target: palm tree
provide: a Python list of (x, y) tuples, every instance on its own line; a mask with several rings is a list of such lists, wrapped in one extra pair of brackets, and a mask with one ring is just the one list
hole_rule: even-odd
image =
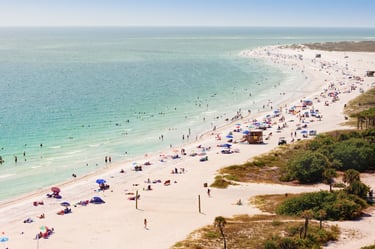
[(322, 209), (318, 211), (318, 215), (320, 222), (320, 229), (322, 229), (322, 222), (324, 218), (325, 218), (327, 214), (325, 210)]
[(216, 217), (214, 222), (214, 226), (219, 229), (220, 232), (223, 239), (224, 249), (226, 249), (227, 248), (225, 235), (223, 229), (226, 224), (226, 221), (224, 217), (220, 216)]
[(360, 181), (360, 172), (357, 172), (359, 171), (352, 169), (348, 169), (350, 170), (346, 170), (344, 174), (343, 179), (344, 182), (349, 184), (350, 186), (353, 182), (357, 181)]
[(306, 210), (301, 213), (301, 218), (302, 216), (305, 220), (304, 229), (304, 237), (303, 237), (305, 240), (307, 233), (309, 218), (310, 220), (313, 216), (313, 211), (311, 210)]
[(332, 192), (332, 185), (334, 181), (333, 182), (333, 178), (337, 176), (336, 170), (333, 168), (326, 168), (328, 169), (324, 170), (323, 175), (324, 179), (326, 180), (329, 185), (330, 189), (330, 192)]

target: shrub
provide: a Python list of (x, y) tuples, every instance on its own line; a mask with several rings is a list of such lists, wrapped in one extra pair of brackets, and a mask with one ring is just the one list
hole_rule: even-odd
[(366, 202), (357, 196), (348, 194), (343, 191), (339, 191), (331, 193), (327, 191), (318, 191), (320, 192), (305, 193), (295, 197), (286, 200), (282, 203), (276, 208), (276, 213), (284, 215), (300, 216), (304, 210), (312, 210), (314, 213), (314, 218), (319, 220), (319, 214), (320, 210), (324, 210), (326, 213), (326, 219), (335, 220), (351, 220), (360, 217), (362, 209), (367, 206)]
[(375, 145), (363, 139), (357, 138), (351, 138), (347, 140), (332, 145), (332, 153), (330, 156), (331, 159), (335, 159), (339, 160), (342, 164), (340, 170), (354, 169), (359, 171), (363, 171), (371, 169), (374, 169), (375, 161), (375, 157), (373, 156), (375, 153)]
[(322, 181), (322, 176), (324, 169), (329, 167), (329, 163), (327, 159), (323, 154), (315, 152), (308, 152), (304, 153), (301, 153), (293, 159), (288, 162), (287, 166), (288, 170), (288, 174), (293, 178), (303, 183), (314, 183)]
[(350, 194), (352, 194), (360, 197), (364, 199), (366, 198), (368, 193), (370, 189), (368, 186), (361, 182), (361, 181), (358, 180), (353, 182), (346, 188), (346, 191)]

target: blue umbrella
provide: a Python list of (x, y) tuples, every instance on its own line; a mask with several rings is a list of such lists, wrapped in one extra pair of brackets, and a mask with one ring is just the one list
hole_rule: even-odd
[(250, 131), (248, 130), (244, 130), (246, 131), (241, 132), (246, 135), (250, 133)]
[(307, 134), (309, 132), (306, 130), (302, 130), (301, 133), (303, 134)]
[(106, 180), (104, 179), (97, 179), (96, 182), (98, 184), (102, 184), (106, 183)]
[(224, 147), (228, 147), (228, 148), (232, 146), (233, 145), (227, 143), (222, 145)]
[(90, 203), (99, 204), (105, 203), (105, 201), (100, 198), (101, 197), (96, 196), (94, 197), (90, 200)]
[(8, 237), (0, 237), (0, 242), (4, 242), (8, 241)]
[(60, 203), (60, 205), (66, 207), (70, 206), (70, 203), (65, 201), (65, 202)]
[(227, 135), (226, 138), (233, 138), (233, 136), (231, 135)]

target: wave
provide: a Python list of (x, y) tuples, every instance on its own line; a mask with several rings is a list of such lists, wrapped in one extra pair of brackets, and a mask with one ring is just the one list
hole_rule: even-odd
[(3, 174), (5, 175), (0, 175), (0, 179), (8, 178), (13, 176), (17, 174)]

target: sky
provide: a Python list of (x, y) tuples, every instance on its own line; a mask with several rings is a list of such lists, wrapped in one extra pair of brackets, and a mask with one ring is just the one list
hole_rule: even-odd
[(375, 0), (0, 0), (0, 26), (213, 26), (284, 27), (366, 27), (375, 28)]

